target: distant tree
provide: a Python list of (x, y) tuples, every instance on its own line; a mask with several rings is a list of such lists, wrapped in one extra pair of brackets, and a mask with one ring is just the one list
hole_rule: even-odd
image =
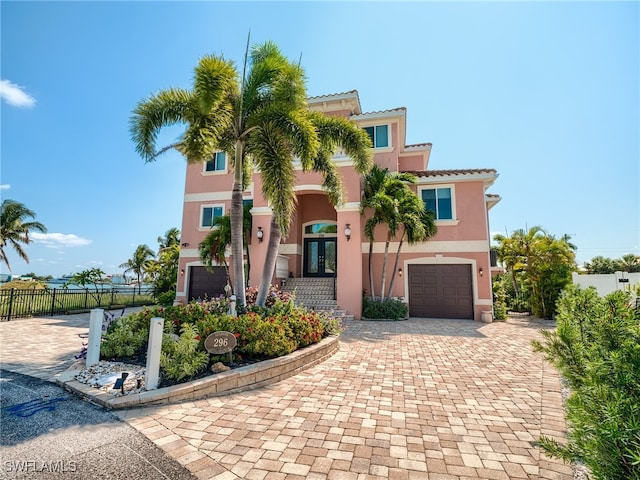
[(36, 215), (33, 211), (29, 209), (23, 204), (6, 198), (2, 203), (0, 217), (0, 258), (6, 265), (10, 272), (11, 270), (5, 247), (10, 246), (15, 250), (20, 258), (29, 263), (28, 257), (21, 244), (28, 245), (32, 241), (29, 236), (30, 232), (35, 231), (46, 233), (47, 229), (42, 223), (35, 221), (27, 221), (29, 218), (34, 219)]
[(618, 271), (628, 272), (629, 273), (640, 272), (640, 256), (631, 253), (622, 256), (620, 259), (613, 259), (601, 256), (593, 257), (590, 262), (585, 262), (584, 267), (587, 274), (612, 274)]
[(630, 253), (632, 254), (627, 254), (622, 256), (619, 262), (621, 272), (622, 271), (633, 273), (640, 272), (640, 256)]
[(94, 298), (98, 301), (100, 293), (98, 286), (110, 282), (105, 277), (105, 272), (98, 268), (92, 268), (74, 274), (63, 286), (63, 288), (67, 288), (71, 283), (87, 289), (92, 288), (95, 293)]
[(616, 261), (612, 259), (601, 256), (597, 256), (592, 258), (590, 262), (585, 262), (584, 267), (588, 274), (612, 274), (619, 269)]
[(132, 258), (119, 266), (121, 268), (125, 268), (124, 273), (131, 271), (135, 273), (137, 277), (138, 289), (140, 294), (142, 281), (144, 277), (145, 269), (148, 260), (155, 256), (154, 252), (145, 244), (137, 246)]
[(33, 278), (33, 279), (38, 281), (47, 282), (53, 279), (53, 276), (49, 275), (43, 276), (38, 275), (34, 272), (30, 272), (23, 275), (24, 277), (28, 277)]

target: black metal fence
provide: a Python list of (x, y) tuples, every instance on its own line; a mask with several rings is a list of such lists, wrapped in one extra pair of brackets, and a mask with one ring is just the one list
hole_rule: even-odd
[(122, 306), (130, 306), (150, 304), (154, 302), (152, 288), (115, 288), (93, 290), (93, 289), (13, 289), (0, 290), (0, 321), (8, 321), (12, 319), (45, 315), (57, 315), (95, 308), (116, 308)]

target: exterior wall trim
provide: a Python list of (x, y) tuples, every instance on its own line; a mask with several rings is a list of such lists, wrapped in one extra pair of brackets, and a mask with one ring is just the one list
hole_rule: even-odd
[[(451, 253), (468, 252), (470, 253), (487, 252), (489, 248), (489, 244), (488, 240), (449, 241), (430, 241), (425, 242), (412, 245), (408, 245), (405, 241), (401, 254), (410, 253)], [(374, 242), (373, 254), (380, 254), (384, 253), (385, 242)], [(364, 255), (369, 253), (369, 242), (362, 242), (362, 246), (361, 250)], [(389, 252), (396, 252), (399, 242), (391, 242), (389, 246)], [(446, 258), (454, 258), (452, 257), (443, 257)]]

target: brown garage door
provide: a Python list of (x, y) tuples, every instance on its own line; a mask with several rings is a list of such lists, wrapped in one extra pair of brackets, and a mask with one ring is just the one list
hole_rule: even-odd
[(466, 264), (460, 265), (441, 264), (433, 265), (424, 265), (409, 265), (409, 302), (410, 316), (416, 317), (439, 318), (473, 319), (473, 297), (471, 273), (471, 266)]
[(203, 267), (191, 267), (189, 277), (189, 292), (188, 296), (189, 300), (198, 299), (203, 300), (206, 298), (212, 298), (224, 294), (224, 287), (227, 281), (226, 272), (224, 267), (214, 267), (212, 272)]

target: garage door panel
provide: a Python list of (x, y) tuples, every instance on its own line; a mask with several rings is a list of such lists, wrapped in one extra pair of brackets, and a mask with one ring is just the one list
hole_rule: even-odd
[(227, 282), (227, 277), (225, 267), (213, 267), (212, 272), (203, 267), (195, 266), (190, 268), (189, 279), (189, 291), (188, 296), (189, 300), (211, 298), (224, 294), (224, 287)]
[(473, 318), (473, 296), (471, 266), (467, 264), (442, 264), (428, 265), (409, 265), (409, 301), (410, 315), (431, 318)]

